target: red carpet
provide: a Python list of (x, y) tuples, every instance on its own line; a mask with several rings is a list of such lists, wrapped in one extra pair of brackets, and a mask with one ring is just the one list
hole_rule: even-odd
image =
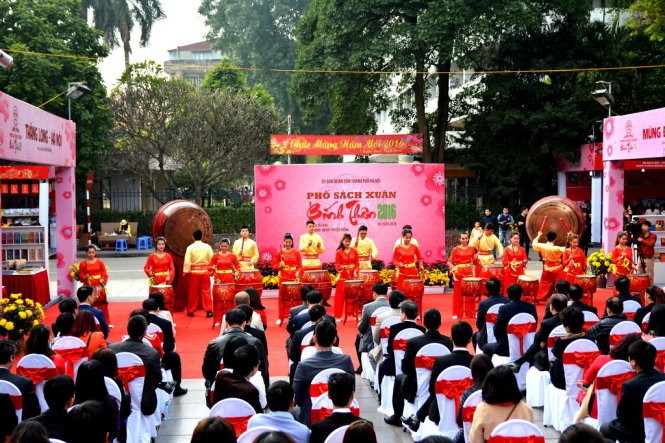
[[(174, 319), (177, 325), (177, 333), (176, 337), (177, 351), (181, 357), (183, 365), (183, 378), (202, 378), (201, 367), (203, 357), (207, 344), (219, 334), (219, 328), (211, 329), (212, 319), (205, 318), (203, 311), (198, 311), (196, 316), (192, 318), (186, 316), (184, 312), (174, 313)], [(277, 311), (277, 299), (263, 299), (266, 309), (269, 325), (266, 331), (269, 348), (270, 368), (270, 376), (286, 376), (288, 372), (288, 360), (286, 356), (285, 341), (288, 336), (285, 326), (280, 327), (275, 324)], [(110, 307), (112, 322), (116, 327), (110, 331), (109, 342), (121, 341), (122, 335), (126, 335), (126, 320), (132, 310), (141, 307), (141, 302), (111, 302)], [(426, 294), (423, 300), (423, 309), (435, 308), (439, 309), (443, 315), (442, 333), (449, 335), (451, 326), (455, 322), (451, 319), (452, 303), (452, 291), (444, 294)], [(345, 325), (337, 324), (341, 347), (351, 356), (356, 366), (358, 364), (355, 352), (354, 345), (357, 328), (355, 318), (350, 318)], [(599, 313), (603, 313), (605, 300), (612, 295), (612, 291), (600, 289), (594, 298), (594, 304), (598, 309)], [(50, 325), (58, 315), (58, 307), (51, 307), (46, 312), (45, 324)], [(537, 307), (539, 318), (542, 318), (545, 304), (541, 303)], [(475, 331), (475, 319), (464, 319), (470, 322)]]

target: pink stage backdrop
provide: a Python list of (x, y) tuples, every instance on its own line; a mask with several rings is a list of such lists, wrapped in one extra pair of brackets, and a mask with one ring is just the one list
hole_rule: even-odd
[(257, 242), (263, 259), (271, 260), (282, 244), (283, 235), (289, 231), (297, 244), (300, 235), (306, 232), (306, 220), (311, 219), (317, 223), (317, 231), (323, 238), (326, 251), (321, 258), (323, 262), (333, 262), (336, 249), (343, 234), (348, 232), (355, 237), (360, 225), (368, 226), (368, 236), (374, 240), (379, 250), (379, 258), (387, 262), (391, 260), (394, 242), (400, 237), (401, 229), (404, 224), (412, 224), (414, 234), (426, 262), (445, 260), (445, 188), (444, 165), (438, 164), (309, 164), (305, 165), (271, 165), (255, 166), (256, 223)]
[(665, 107), (654, 110), (614, 117), (604, 119), (603, 133), (604, 139), (604, 148), (603, 157), (604, 161), (641, 159), (665, 157)]

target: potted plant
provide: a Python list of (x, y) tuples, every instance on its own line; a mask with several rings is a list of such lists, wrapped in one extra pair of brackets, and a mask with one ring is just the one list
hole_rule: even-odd
[(5, 336), (17, 343), (17, 348), (23, 349), (24, 336), (29, 333), (33, 326), (38, 325), (45, 317), (41, 304), (28, 298), (23, 298), (21, 294), (11, 294), (9, 298), (0, 299), (0, 335)]
[(616, 270), (615, 266), (612, 262), (612, 257), (602, 249), (591, 254), (587, 260), (591, 274), (595, 275), (597, 279), (597, 288), (605, 288), (607, 284), (607, 280), (606, 277), (607, 273), (614, 273)]

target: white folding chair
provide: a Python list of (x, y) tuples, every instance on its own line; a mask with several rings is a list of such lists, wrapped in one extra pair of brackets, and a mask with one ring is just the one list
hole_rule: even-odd
[(496, 338), (494, 334), (494, 325), (498, 317), (498, 313), (501, 306), (503, 306), (503, 303), (497, 304), (491, 306), (488, 310), (486, 314), (485, 321), (487, 336), (487, 343), (496, 343)]
[(441, 372), (437, 378), (435, 386), (435, 392), (440, 421), (438, 427), (439, 434), (452, 439), (454, 438), (459, 429), (456, 420), (459, 403), (461, 396), (473, 383), (471, 372), (469, 368), (460, 365), (456, 365), (448, 368)]
[(423, 332), (415, 328), (408, 328), (399, 332), (395, 337), (393, 343), (393, 357), (395, 365), (395, 371), (396, 375), (402, 374), (401, 364), (405, 354), (406, 349), (406, 345), (409, 340), (416, 337), (424, 335)]
[(4, 380), (0, 380), (0, 393), (8, 394), (12, 403), (14, 407), (15, 412), (18, 419), (18, 423), (22, 421), (23, 397), (21, 391), (12, 383)]
[(599, 322), (599, 319), (597, 315), (592, 312), (588, 311), (582, 311), (584, 316), (584, 320), (583, 329), (584, 332), (588, 331), (589, 329)]
[[(537, 326), (536, 320), (532, 315), (525, 313), (520, 313), (513, 316), (509, 321), (507, 327), (507, 335), (509, 346), (509, 357), (503, 357), (496, 354), (492, 357), (492, 361), (495, 367), (502, 364), (506, 364), (514, 361), (520, 358), (533, 342)], [(521, 365), (519, 372), (515, 374), (516, 379), (520, 390), (526, 390), (526, 375), (530, 367), (529, 363), (525, 363)]]
[[(317, 351), (316, 347), (314, 346), (308, 346), (302, 350), (301, 357), (301, 362), (309, 358), (314, 355)], [(332, 352), (336, 354), (343, 354), (343, 350), (339, 347), (333, 346), (332, 348)]]
[(611, 330), (609, 336), (609, 346), (611, 351), (618, 343), (621, 339), (627, 335), (632, 334), (641, 334), (641, 328), (637, 324), (632, 321), (622, 321), (614, 326)]
[[(328, 416), (332, 413), (333, 405), (328, 396), (328, 381), (330, 376), (336, 373), (343, 373), (343, 370), (336, 368), (328, 368), (315, 375), (310, 385), (310, 398), (312, 404), (310, 418), (312, 424)], [(350, 408), (355, 415), (359, 415), (359, 407), (355, 398)]]
[[(126, 352), (121, 352), (116, 355), (118, 363), (118, 378), (123, 382), (126, 392), (129, 393), (131, 401), (131, 413), (127, 420), (128, 443), (149, 443), (155, 432), (152, 428), (152, 423), (151, 416), (144, 415), (141, 410), (141, 402), (145, 381), (145, 368), (141, 358), (132, 353)], [(128, 441), (130, 436), (133, 441)]]
[(473, 416), (477, 407), (482, 401), (482, 390), (478, 390), (471, 394), (465, 401), (462, 407), (462, 418), (464, 433), (464, 437), (465, 443), (469, 443), (469, 435), (471, 428), (473, 420)]
[(306, 347), (310, 346), (310, 344), (313, 338), (314, 334), (314, 330), (313, 330), (309, 332), (302, 338), (300, 345), (301, 349), (301, 351), (305, 349)]
[(114, 380), (110, 378), (105, 376), (104, 379), (105, 385), (109, 395), (111, 395), (117, 402), (119, 408), (122, 401), (122, 395), (120, 389)]
[[(496, 441), (509, 441), (509, 437), (515, 437), (526, 440), (528, 438), (532, 438), (528, 441), (535, 443), (540, 442), (544, 443), (544, 436), (542, 431), (534, 424), (525, 420), (517, 419), (512, 419), (499, 424), (492, 432), (490, 436), (489, 443)], [(493, 440), (494, 436), (499, 438)]]
[(639, 303), (633, 300), (627, 300), (623, 302), (623, 312), (629, 320), (634, 320), (637, 310), (641, 307)]
[[(392, 398), (394, 383), (394, 376), (388, 375), (384, 375), (380, 385), (380, 404), (376, 411), (387, 416), (392, 416), (394, 412), (392, 405)], [(401, 322), (400, 317), (389, 317), (388, 319), (384, 320), (380, 327), (380, 339), (383, 352), (385, 353), (388, 347), (388, 343), (390, 327), (393, 325)], [(377, 377), (375, 384), (378, 383), (378, 371), (376, 371)]]
[[(541, 371), (532, 366), (527, 372), (526, 377), (526, 403), (532, 407), (543, 407), (546, 401), (546, 389), (550, 382), (550, 375), (548, 370)], [(559, 325), (551, 331), (547, 339), (547, 346), (548, 360), (552, 361), (554, 358), (552, 354), (552, 348), (557, 338), (566, 335), (564, 327)]]
[(564, 404), (550, 405), (554, 408), (559, 408), (559, 418), (558, 422), (559, 428), (554, 428), (561, 431), (573, 424), (575, 415), (579, 409), (579, 404), (576, 399), (579, 392), (578, 382), (581, 380), (585, 369), (587, 369), (600, 354), (597, 345), (589, 339), (580, 339), (569, 344), (564, 351), (562, 358), (566, 386), (565, 393), (565, 400)]
[(239, 436), (247, 430), (247, 423), (252, 416), (256, 414), (254, 408), (247, 402), (241, 399), (235, 398), (226, 398), (214, 404), (209, 413), (209, 417), (220, 417), (225, 419), (231, 423), (236, 433), (236, 436)]
[(648, 327), (651, 315), (651, 312), (648, 312), (644, 317), (640, 326), (643, 332), (646, 333), (648, 332)]
[(642, 405), (642, 409), (644, 421), (645, 435), (645, 443), (661, 443), (664, 439), (665, 414), (663, 412), (665, 409), (665, 382), (660, 382), (651, 386), (647, 391), (644, 397)]
[(656, 348), (657, 352), (655, 364), (655, 368), (661, 372), (665, 372), (665, 337), (655, 337), (649, 342)]
[(589, 424), (598, 428), (603, 424), (607, 423), (616, 418), (616, 411), (618, 404), (618, 399), (620, 395), (623, 382), (637, 375), (632, 369), (629, 363), (623, 360), (614, 360), (607, 363), (599, 370), (594, 382), (594, 386), (598, 412), (598, 419), (589, 418), (584, 420)]
[[(369, 352), (361, 352), (361, 364), (362, 370), (361, 377), (368, 380), (374, 380), (375, 376), (375, 372), (373, 367), (369, 359)], [(383, 306), (374, 310), (371, 315), (369, 320), (372, 337), (374, 333), (374, 331), (381, 325), (377, 325), (376, 323), (378, 315), (391, 310), (391, 308), (387, 306)]]
[(255, 439), (263, 433), (268, 432), (279, 431), (279, 429), (269, 426), (257, 426), (248, 429), (240, 435), (237, 439), (237, 443), (254, 443)]
[(41, 354), (28, 354), (21, 359), (17, 365), (16, 372), (18, 375), (30, 378), (35, 386), (35, 392), (39, 401), (41, 412), (47, 411), (48, 407), (44, 397), (44, 386), (46, 381), (59, 374), (54, 363), (51, 359)]
[(415, 399), (414, 407), (417, 411), (423, 404), (429, 396), (429, 387), (432, 368), (435, 360), (439, 357), (450, 354), (449, 349), (443, 345), (438, 343), (431, 343), (422, 347), (417, 353), (415, 357), (415, 362), (417, 385), (417, 391)]
[(164, 341), (164, 334), (162, 330), (157, 324), (150, 323), (147, 328), (146, 333), (144, 338), (147, 339), (151, 346), (158, 351), (161, 358), (164, 353), (163, 347)]
[(324, 443), (343, 443), (344, 437), (345, 434), (349, 426), (350, 425), (345, 425), (335, 430), (325, 439)]
[(55, 343), (54, 343), (52, 348), (55, 353), (62, 357), (65, 362), (65, 374), (70, 376), (75, 382), (77, 372), (80, 365), (84, 362), (88, 360), (87, 353), (87, 347), (85, 343), (77, 337), (67, 336), (61, 338)]

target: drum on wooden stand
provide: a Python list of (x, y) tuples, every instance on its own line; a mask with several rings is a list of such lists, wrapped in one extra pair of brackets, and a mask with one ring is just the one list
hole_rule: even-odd
[(361, 314), (364, 299), (363, 292), (363, 288), (364, 280), (346, 280), (344, 283), (345, 307), (344, 312), (343, 324), (345, 324), (349, 314), (355, 316), (357, 321), (358, 321)]
[(589, 297), (590, 303), (593, 306), (593, 296), (597, 290), (597, 277), (593, 275), (576, 275), (572, 283), (581, 287), (583, 291), (583, 297)]
[(363, 281), (362, 290), (362, 294), (366, 304), (373, 301), (373, 294), (372, 287), (377, 283), (381, 282), (381, 278), (377, 270), (369, 270), (359, 270), (359, 278)]
[(328, 302), (331, 296), (332, 290), (332, 285), (329, 272), (325, 270), (306, 270), (301, 277), (301, 283), (304, 285), (311, 285), (315, 289), (322, 293), (324, 302)]
[(482, 286), (481, 290), (483, 295), (489, 295), (485, 286), (485, 282), (490, 278), (497, 278), (503, 285), (504, 278), (504, 274), (505, 270), (502, 264), (492, 264), (488, 265), (483, 265), (480, 277), (484, 280)]
[(645, 293), (650, 284), (650, 280), (648, 274), (628, 274), (627, 276), (630, 281), (630, 292), (633, 294), (638, 294), (644, 304), (645, 302)]
[(422, 313), (422, 301), (424, 294), (424, 281), (420, 279), (408, 279), (403, 281), (403, 291), (407, 300), (412, 300), (417, 304), (418, 308), (419, 315), (423, 314)]
[(220, 324), (223, 316), (227, 311), (235, 306), (236, 285), (232, 283), (223, 283), (221, 284), (214, 284), (212, 293), (213, 307), (213, 327)]
[(250, 287), (254, 288), (258, 293), (260, 298), (263, 290), (263, 278), (259, 270), (245, 270), (240, 272), (240, 277), (236, 282), (235, 287), (237, 292), (244, 291)]
[(523, 294), (522, 299), (525, 301), (529, 301), (535, 304), (537, 304), (536, 298), (539, 287), (539, 281), (537, 277), (530, 275), (520, 275), (517, 280), (517, 284), (523, 289)]
[(164, 306), (166, 310), (173, 312), (174, 298), (175, 294), (172, 285), (161, 284), (157, 285), (151, 285), (149, 288), (149, 294), (154, 292), (158, 292), (162, 294), (164, 298)]
[(479, 303), (481, 295), (486, 291), (484, 281), (484, 279), (477, 277), (465, 277), (460, 281), (462, 298), (462, 317), (471, 317), (475, 316), (477, 309), (477, 304)]
[(283, 324), (284, 319), (287, 319), (291, 308), (302, 303), (301, 295), (302, 283), (293, 281), (291, 282), (282, 282), (279, 287), (278, 296), (279, 326)]

